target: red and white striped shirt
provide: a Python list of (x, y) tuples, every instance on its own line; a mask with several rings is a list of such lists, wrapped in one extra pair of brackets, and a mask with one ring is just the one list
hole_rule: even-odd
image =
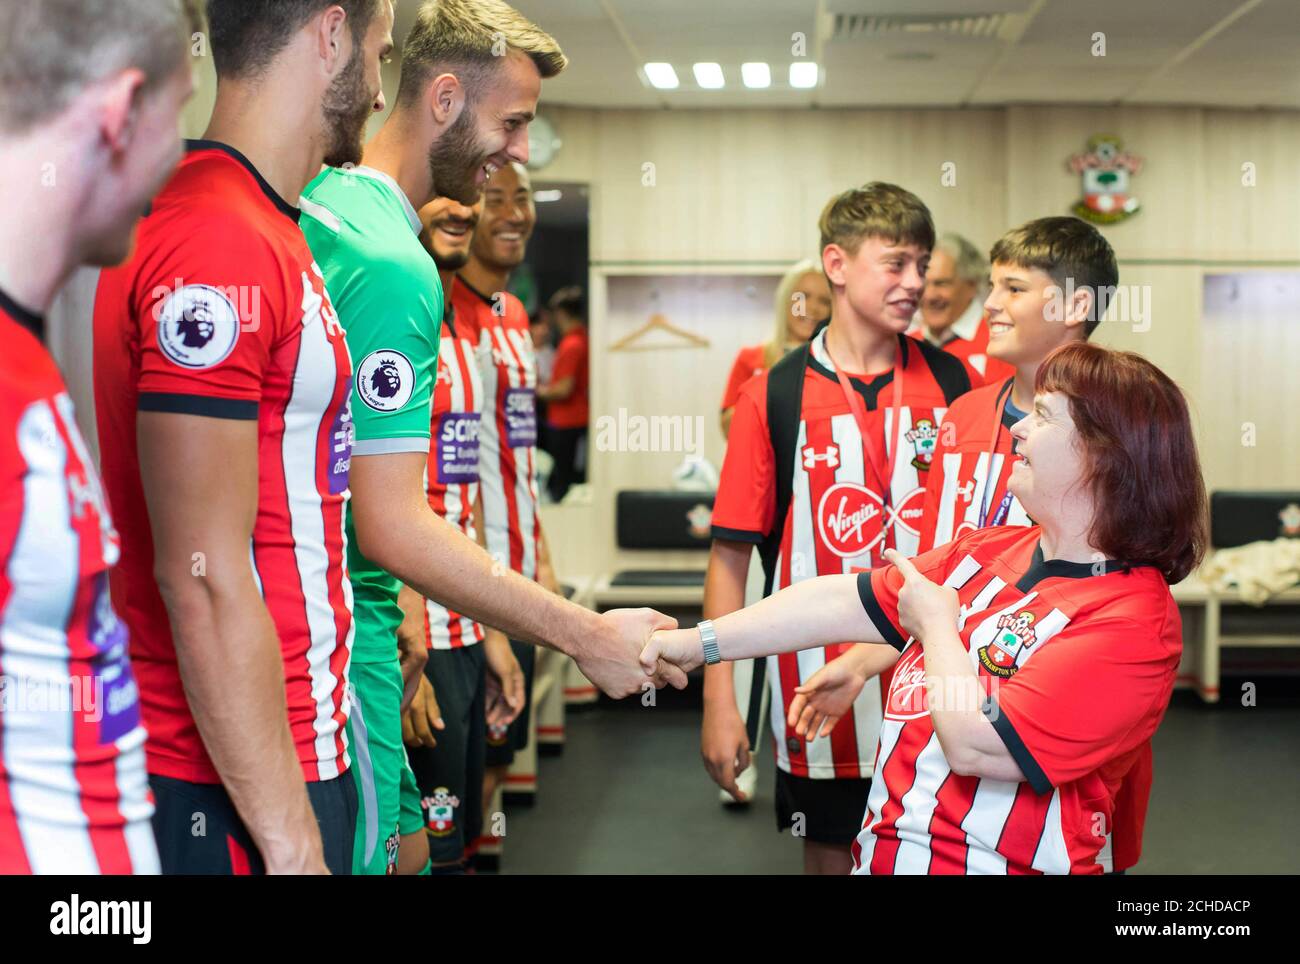
[(495, 559), (530, 579), (536, 578), (540, 545), (536, 457), (537, 431), (536, 366), (527, 313), (519, 299), (504, 291), (485, 296), (458, 278), (453, 291), (465, 293), (456, 300), (458, 315), (477, 342), (477, 357), (483, 384), (485, 414), (480, 441), (481, 470), (480, 483), (487, 550)]
[[(426, 473), (426, 485), (431, 508), (472, 540), (476, 537), (473, 508), (479, 490), (480, 448), (484, 399), (482, 381), (475, 355), (475, 343), (466, 326), (458, 323), (458, 300), (464, 313), (474, 305), (465, 305), (465, 298), (477, 298), (453, 278), (451, 291), (446, 294), (448, 309), (442, 322), (436, 381), (432, 400), (431, 447)], [(449, 650), (476, 644), (484, 637), (479, 623), (434, 601), (426, 600), (429, 649)]]
[(119, 558), (119, 543), (94, 466), (74, 420), (73, 406), (57, 368), (38, 337), (43, 322), (0, 292), (0, 567), (0, 874), (123, 874), (160, 872), (150, 821), (154, 807), (147, 783), (138, 691), (128, 654), (126, 632), (109, 599), (108, 570)]
[(977, 388), (955, 401), (944, 417), (932, 461), (920, 527), (919, 552), (925, 552), (981, 526), (1033, 524), (1020, 503), (1006, 487), (1015, 458), (1010, 428), (1015, 423), (1004, 407), (1011, 391), (1009, 380)]
[[(892, 407), (895, 373), (850, 378), (865, 403), (870, 442), (865, 442), (825, 348), (825, 329), (814, 336), (804, 377), (792, 496), (777, 559), (773, 591), (819, 575), (850, 573), (881, 564), (883, 550), (891, 545), (908, 555), (915, 554), (930, 451), (938, 426), (950, 401), (970, 386), (961, 362), (905, 336), (898, 339), (902, 386), (898, 411)], [(768, 657), (767, 681), (771, 689), (771, 723), (779, 768), (795, 776), (815, 778), (870, 778), (881, 719), (881, 693), (888, 676), (870, 679), (853, 705), (828, 736), (805, 742), (786, 723), (795, 688), (848, 647), (848, 643)], [(758, 544), (774, 524), (776, 473), (766, 402), (770, 369), (744, 385), (736, 404), (712, 520), (713, 538)], [(891, 444), (894, 417), (899, 417), (898, 454), (893, 463), (888, 498), (883, 500), (871, 452), (883, 452)]]
[(931, 719), (923, 648), (899, 625), (898, 596), (904, 579), (892, 564), (859, 575), (858, 586), (865, 610), (885, 640), (901, 650), (887, 697), (873, 783), (863, 827), (853, 847), (856, 873), (977, 874), (1100, 874), (1106, 869), (1101, 859), (1124, 779), (1142, 757), (1167, 708), (1182, 647), (1180, 616), (1163, 576), (1155, 568), (1043, 559), (1038, 527), (999, 527), (976, 530), (913, 560), (921, 574), (956, 590), (960, 603), (959, 634), (987, 700), (983, 709), (1026, 778), (1018, 783), (953, 773)]
[(299, 211), (280, 199), (242, 155), (225, 145), (198, 141), (142, 221), (137, 249), (130, 263), (102, 273), (95, 306), (95, 391), (106, 487), (123, 528), (124, 555), (113, 579), (113, 598), (128, 626), (149, 734), (149, 772), (199, 783), (220, 782), (198, 733), (183, 690), (166, 610), (154, 579), (152, 534), (140, 480), (135, 429), (138, 410), (257, 421), (258, 428), (258, 507), (248, 554), (250, 565), (279, 637), (284, 668), (289, 725), (307, 781), (335, 778), (348, 767), (345, 736), (347, 671), (353, 634), (351, 588), (345, 569), (344, 518), (352, 437), (350, 397), (351, 364), (341, 326), (297, 221)]

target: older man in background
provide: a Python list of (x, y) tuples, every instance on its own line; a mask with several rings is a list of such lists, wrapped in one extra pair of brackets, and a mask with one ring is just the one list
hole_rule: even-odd
[(1014, 375), (1012, 367), (987, 356), (989, 329), (983, 310), (989, 267), (984, 255), (968, 239), (953, 233), (942, 235), (936, 244), (927, 274), (918, 317), (909, 334), (925, 340), (962, 360), (969, 367), (973, 385), (1002, 381)]

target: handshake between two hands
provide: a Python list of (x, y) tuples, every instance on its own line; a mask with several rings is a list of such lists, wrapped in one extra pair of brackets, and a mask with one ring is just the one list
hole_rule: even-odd
[[(607, 694), (615, 698), (669, 685), (685, 690), (687, 674), (706, 660), (698, 629), (677, 629), (677, 621), (650, 609), (616, 609), (601, 616), (619, 640), (593, 653), (577, 656), (578, 668)], [(788, 723), (804, 740), (826, 736), (850, 709), (866, 681), (897, 659), (897, 650), (870, 645), (855, 646), (823, 666), (797, 688), (789, 710)], [(884, 558), (897, 567), (904, 581), (898, 596), (898, 620), (906, 632), (925, 639), (932, 629), (956, 625), (958, 613), (957, 593), (947, 586), (935, 585), (897, 550), (887, 550)], [(730, 745), (722, 756), (733, 759)], [(744, 726), (736, 725), (731, 729), (742, 732)]]
[[(687, 684), (687, 673), (704, 663), (703, 648), (697, 629), (678, 629), (676, 620), (649, 609), (606, 611), (601, 618), (617, 631), (622, 641), (617, 657), (609, 653), (576, 656), (579, 667), (592, 682), (613, 698), (620, 698), (667, 685), (683, 690)], [(807, 740), (827, 734), (847, 711), (867, 680), (858, 660), (842, 657), (829, 662), (798, 689), (789, 714), (790, 725)], [(636, 661), (629, 664), (628, 654)]]
[(590, 641), (573, 655), (577, 665), (591, 682), (612, 698), (621, 698), (642, 692), (651, 687), (657, 689), (670, 685), (679, 690), (687, 686), (687, 672), (703, 664), (702, 647), (697, 630), (679, 630), (677, 620), (651, 609), (613, 609), (600, 615), (604, 633)]
[[(650, 609), (610, 610), (599, 617), (606, 627), (605, 638), (593, 640), (574, 657), (589, 679), (611, 697), (619, 698), (643, 691), (650, 685), (658, 689), (667, 684), (683, 690), (687, 683), (686, 674), (704, 663), (703, 644), (697, 629), (678, 629), (676, 620)], [(915, 568), (912, 562), (892, 548), (884, 556), (904, 577), (896, 608), (900, 625), (918, 638), (926, 638), (933, 629), (956, 626), (958, 614), (957, 593), (949, 587), (935, 584)], [(790, 724), (806, 736), (827, 732), (822, 724), (835, 720), (844, 692), (859, 690), (866, 677), (859, 667), (860, 660), (844, 661), (834, 660), (824, 668), (840, 663), (833, 671), (815, 675), (795, 691), (817, 704), (816, 693), (824, 697), (825, 712), (802, 713), (806, 706), (792, 707)], [(788, 595), (783, 603), (787, 609), (795, 602)], [(820, 640), (809, 638), (804, 645), (820, 645)], [(784, 592), (764, 603), (779, 602)], [(771, 611), (773, 616), (783, 613), (780, 606)], [(824, 690), (837, 690), (833, 699)], [(865, 665), (870, 668), (878, 661), (868, 660)]]

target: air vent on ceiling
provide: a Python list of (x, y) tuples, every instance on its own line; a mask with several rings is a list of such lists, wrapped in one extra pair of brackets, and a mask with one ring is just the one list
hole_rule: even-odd
[(959, 17), (948, 15), (875, 15), (844, 13), (834, 13), (831, 41), (857, 41), (875, 38), (929, 37), (941, 35), (989, 40), (998, 39), (1011, 24), (1008, 14), (994, 13)]

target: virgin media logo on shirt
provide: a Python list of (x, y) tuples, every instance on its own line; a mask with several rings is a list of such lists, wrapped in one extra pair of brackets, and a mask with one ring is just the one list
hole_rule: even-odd
[(925, 689), (925, 673), (923, 649), (919, 642), (913, 641), (896, 664), (884, 711), (885, 719), (904, 721), (926, 716), (929, 712)]
[(879, 539), (880, 525), (872, 521), (880, 517), (883, 500), (874, 492), (856, 483), (840, 482), (827, 489), (820, 502), (817, 515), (822, 542), (835, 554), (846, 558), (858, 556), (868, 551)]

